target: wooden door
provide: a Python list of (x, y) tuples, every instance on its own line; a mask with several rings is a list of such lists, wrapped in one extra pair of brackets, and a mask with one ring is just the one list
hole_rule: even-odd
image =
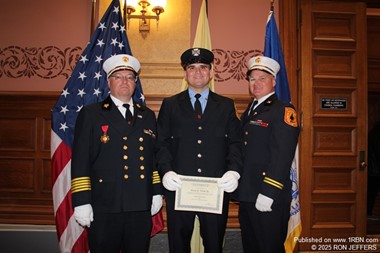
[(302, 242), (298, 244), (301, 251), (317, 250), (321, 251), (346, 251), (350, 248), (340, 248), (344, 243), (333, 243), (334, 238), (345, 239), (347, 245), (352, 237), (364, 237), (366, 233), (366, 170), (365, 166), (367, 141), (367, 67), (366, 34), (366, 3), (351, 1), (322, 1), (302, 0), (300, 5), (301, 11), (300, 41), (301, 63), (300, 89), (299, 96), (302, 125), (300, 153), (300, 183), (301, 213), (303, 228), (302, 237), (322, 240), (322, 242), (312, 243)]

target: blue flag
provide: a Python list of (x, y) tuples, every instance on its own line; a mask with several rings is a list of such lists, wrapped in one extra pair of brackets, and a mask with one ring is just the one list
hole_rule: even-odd
[(276, 82), (275, 91), (279, 99), (287, 103), (291, 101), (289, 88), (286, 70), (282, 49), (274, 14), (272, 10), (269, 15), (268, 21), (266, 26), (266, 30), (264, 51), (264, 55), (271, 58), (275, 60), (279, 63), (280, 67), (279, 73), (277, 75)]
[[(71, 149), (73, 142), (75, 125), (78, 114), (83, 107), (89, 104), (103, 101), (110, 93), (108, 86), (106, 74), (102, 68), (104, 61), (113, 55), (118, 54), (132, 54), (126, 34), (125, 26), (122, 19), (119, 0), (113, 0), (100, 21), (90, 41), (78, 60), (76, 65), (59, 98), (52, 110), (51, 141), (53, 195), (54, 209), (59, 245), (62, 252), (88, 252), (87, 237), (86, 230), (77, 223), (73, 217), (73, 211), (71, 205), (70, 177), (71, 163)], [(144, 98), (140, 81), (138, 79), (133, 100), (142, 104), (145, 104)]]
[[(287, 103), (291, 102), (290, 93), (286, 70), (280, 38), (278, 32), (273, 11), (270, 11), (266, 28), (264, 55), (273, 59), (279, 63), (280, 67), (279, 73), (277, 74), (276, 81), (275, 91), (279, 99)], [(290, 178), (292, 182), (292, 199), (290, 209), (290, 217), (288, 223), (288, 229), (286, 241), (284, 243), (286, 253), (292, 253), (296, 245), (297, 239), (300, 235), (302, 230), (300, 211), (299, 187), (299, 175), (298, 152), (298, 146), (297, 146), (292, 164), (290, 170)]]

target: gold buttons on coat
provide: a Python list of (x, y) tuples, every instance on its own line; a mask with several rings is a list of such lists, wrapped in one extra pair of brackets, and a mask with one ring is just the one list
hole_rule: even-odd
[(140, 179), (144, 179), (145, 177), (142, 173), (140, 176)]
[(128, 139), (126, 135), (125, 137), (124, 135), (123, 140), (127, 140)]
[(128, 179), (129, 178), (128, 174), (125, 174), (124, 177), (124, 179)]
[(141, 137), (139, 139), (140, 142), (143, 142), (144, 139)]
[(144, 149), (143, 145), (142, 147), (141, 145), (139, 148), (140, 151), (143, 151)]
[(140, 156), (140, 161), (144, 161), (145, 157), (144, 159), (144, 156)]
[(126, 164), (124, 167), (125, 170), (128, 170), (129, 168)]
[(142, 164), (140, 167), (140, 170), (144, 170), (145, 168)]
[(123, 150), (127, 150), (128, 148), (125, 144), (123, 147)]
[(123, 159), (126, 160), (128, 159), (128, 156), (127, 155), (123, 155)]
[(103, 181), (103, 179), (99, 179), (99, 183), (102, 183)]

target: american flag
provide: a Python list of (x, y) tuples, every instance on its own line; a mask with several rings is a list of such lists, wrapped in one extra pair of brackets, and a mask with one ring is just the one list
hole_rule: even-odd
[[(52, 111), (51, 151), (53, 194), (53, 199), (55, 218), (59, 244), (60, 249), (62, 253), (72, 252), (75, 253), (89, 252), (86, 230), (77, 223), (74, 218), (71, 200), (71, 150), (73, 142), (75, 124), (77, 116), (82, 107), (88, 104), (103, 101), (109, 94), (109, 90), (105, 73), (102, 68), (103, 62), (112, 55), (119, 54), (131, 54), (131, 50), (127, 38), (125, 26), (122, 19), (119, 0), (113, 0), (98, 25), (96, 30), (87, 46), (78, 60), (77, 64)], [(138, 78), (134, 97), (135, 101), (145, 104), (145, 99), (143, 95), (141, 84)]]

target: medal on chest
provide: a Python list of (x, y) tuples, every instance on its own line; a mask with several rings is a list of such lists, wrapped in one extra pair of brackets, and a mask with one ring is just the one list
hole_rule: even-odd
[(100, 128), (102, 128), (103, 134), (100, 138), (100, 141), (103, 143), (107, 143), (110, 139), (108, 135), (107, 136), (108, 127), (110, 126), (106, 125), (104, 125)]

